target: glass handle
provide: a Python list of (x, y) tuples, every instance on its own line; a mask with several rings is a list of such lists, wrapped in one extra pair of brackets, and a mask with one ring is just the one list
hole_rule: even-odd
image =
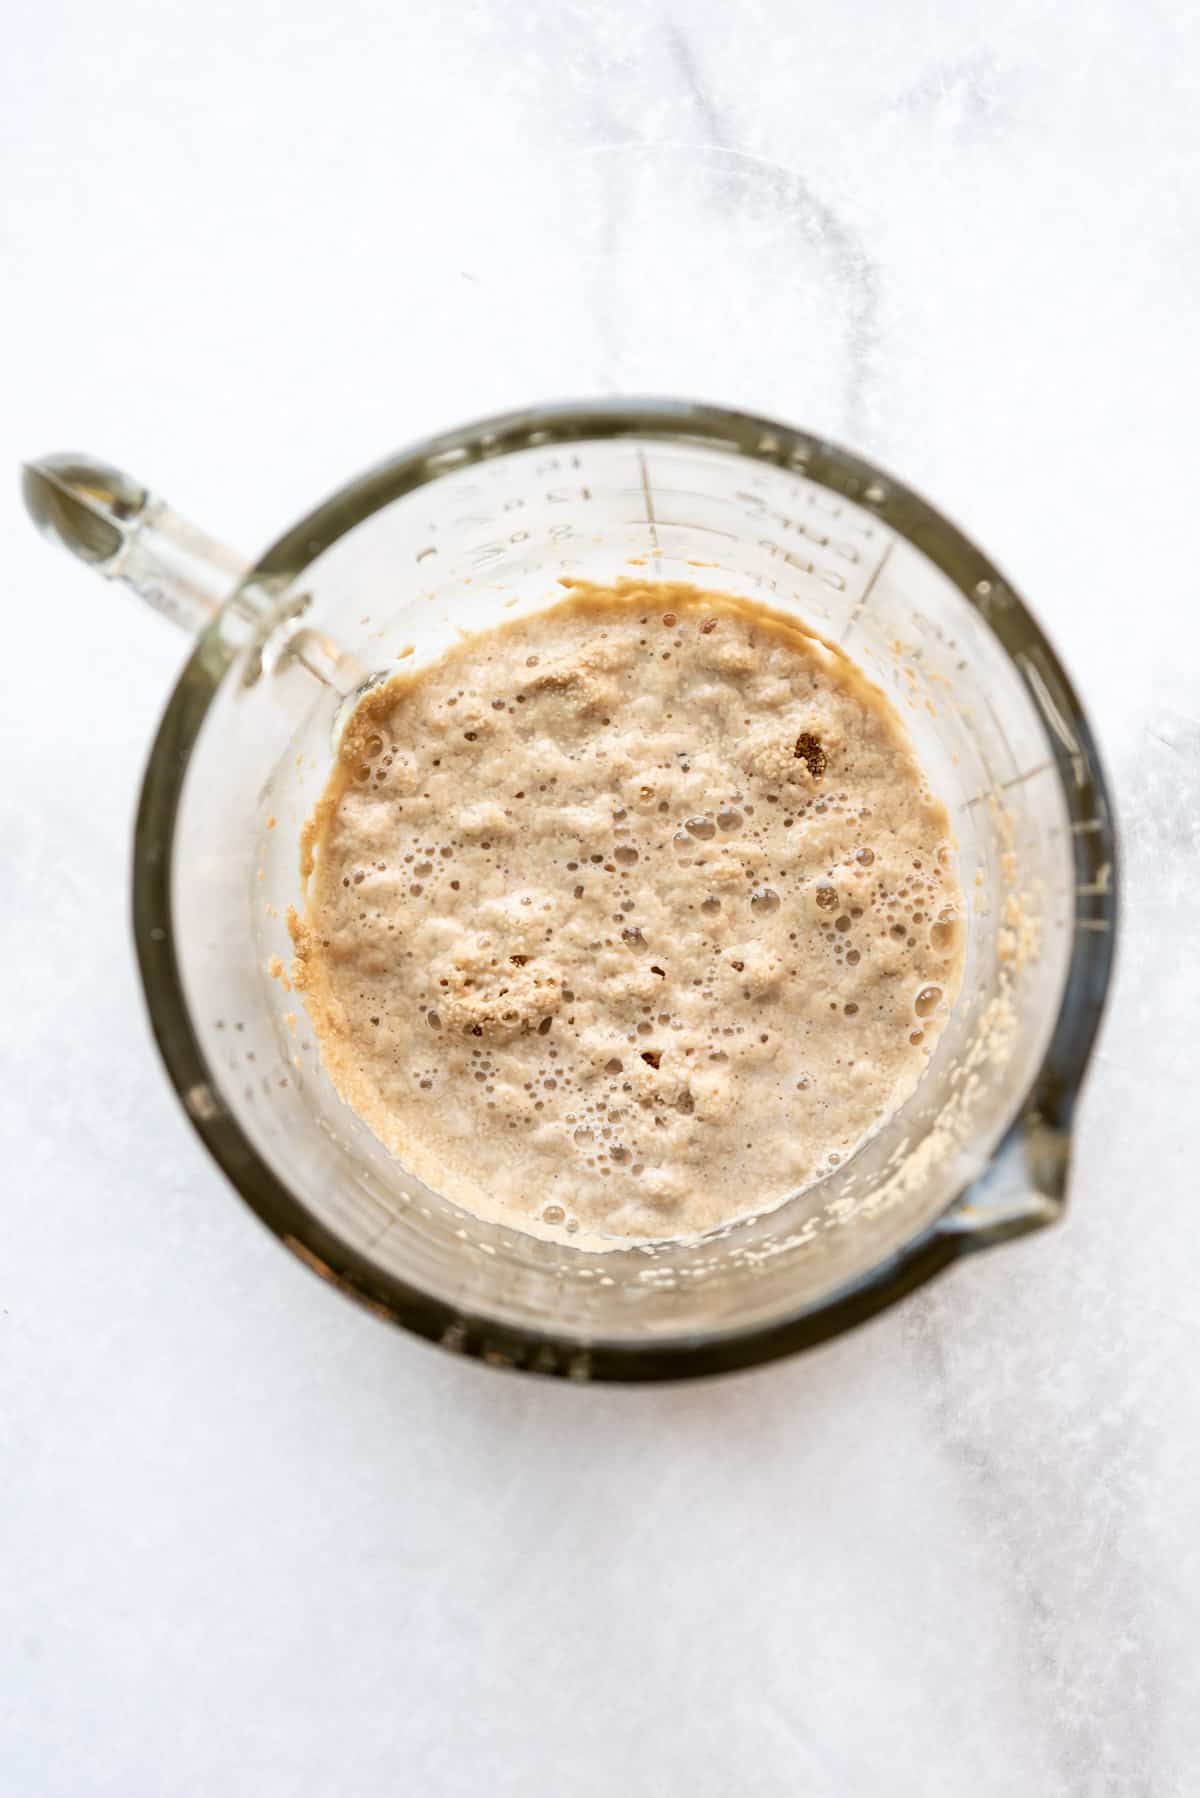
[(250, 567), (247, 560), (187, 522), (150, 491), (124, 473), (87, 456), (68, 452), (53, 454), (22, 466), (22, 493), (29, 514), (43, 534), (107, 578), (122, 581), (151, 606), (194, 636), (207, 627)]
[(1014, 1122), (984, 1170), (959, 1198), (938, 1226), (938, 1233), (956, 1240), (963, 1250), (994, 1244), (1055, 1222), (1064, 1209), (1070, 1150), (1070, 1132), (1051, 1125), (1034, 1112)]

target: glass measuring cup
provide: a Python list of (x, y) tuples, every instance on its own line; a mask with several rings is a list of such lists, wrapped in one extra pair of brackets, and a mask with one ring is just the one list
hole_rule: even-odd
[[(50, 457), (25, 471), (26, 502), (47, 533), (200, 635), (165, 713), (145, 774), (134, 849), (134, 933), (153, 1028), (174, 1086), (213, 1157), (267, 1224), (313, 1268), (381, 1313), (446, 1346), (503, 1365), (571, 1376), (634, 1379), (708, 1373), (760, 1361), (827, 1337), (891, 1302), (961, 1254), (1052, 1222), (1064, 1203), (1073, 1111), (1110, 978), (1116, 910), (1116, 848), (1107, 791), (1086, 721), (1054, 653), (998, 571), (941, 516), (890, 477), (803, 431), (713, 407), (653, 399), (548, 406), (471, 425), (424, 442), (349, 483), (247, 567), (126, 477), (81, 457)], [(291, 955), (283, 915), (299, 891), (297, 836), (329, 769), (338, 726), (365, 683), (475, 627), (549, 601), (563, 572), (609, 581), (634, 558), (646, 574), (698, 579), (796, 613), (843, 644), (899, 704), (935, 788), (951, 809), (970, 908), (963, 991), (923, 1081), (902, 1110), (845, 1165), (775, 1209), (693, 1241), (581, 1251), (472, 1218), (414, 1179), (340, 1101), (322, 1070), (302, 1009), (269, 969)]]

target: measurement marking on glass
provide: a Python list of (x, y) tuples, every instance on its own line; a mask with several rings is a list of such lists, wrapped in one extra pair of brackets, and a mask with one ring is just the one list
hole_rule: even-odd
[(1076, 883), (1076, 893), (1081, 896), (1106, 896), (1112, 892), (1112, 868), (1110, 863), (1101, 863), (1094, 879), (1089, 883)]
[[(680, 498), (690, 500), (701, 498), (709, 505), (718, 505), (726, 508), (734, 506), (736, 502), (727, 495), (712, 493), (693, 487), (672, 487), (663, 485), (660, 481), (656, 489), (658, 498)], [(617, 497), (635, 496), (644, 492), (644, 487), (621, 488), (615, 490)], [(642, 464), (644, 471), (645, 465), (643, 459)]]
[(736, 539), (737, 534), (731, 531), (726, 531), (714, 526), (695, 523), (691, 521), (677, 521), (655, 518), (655, 525), (667, 529), (671, 528), (720, 536), (732, 541)]
[(839, 640), (844, 648), (847, 639), (864, 611), (887, 562), (894, 544), (894, 539), (887, 543), (877, 564), (867, 581), (862, 593)]
[(375, 1233), (363, 1245), (367, 1248), (375, 1248), (381, 1243), (383, 1239), (396, 1225), (401, 1220), (395, 1216), (391, 1216), (386, 1219)]
[(1046, 721), (1057, 738), (1068, 752), (1077, 786), (1084, 786), (1087, 776), (1085, 760), (1079, 742), (1031, 652), (1022, 650), (1014, 658), (1025, 674)]
[(653, 499), (645, 456), (643, 451), (639, 449), (637, 453), (646, 513), (646, 520), (655, 559), (658, 564), (657, 572), (661, 577), (661, 553), (658, 538)]
[(1046, 762), (1002, 782), (997, 783), (965, 802), (963, 809), (970, 809), (999, 792), (1007, 792), (1052, 769), (1055, 764)]

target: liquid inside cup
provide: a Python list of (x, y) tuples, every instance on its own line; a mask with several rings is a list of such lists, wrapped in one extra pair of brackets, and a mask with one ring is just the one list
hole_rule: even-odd
[(305, 831), (306, 909), (290, 913), (294, 973), (320, 1044), (323, 1065), (343, 1099), (401, 1161), (474, 1215), (593, 1245), (696, 1236), (782, 1202), (851, 1158), (919, 1084), (961, 980), (963, 906), (947, 812), (929, 790), (896, 709), (846, 654), (779, 612), (688, 584), (630, 576), (612, 588), (575, 584), (550, 607), (475, 635), (425, 668), (411, 665), (367, 693), (345, 725), (332, 775)]

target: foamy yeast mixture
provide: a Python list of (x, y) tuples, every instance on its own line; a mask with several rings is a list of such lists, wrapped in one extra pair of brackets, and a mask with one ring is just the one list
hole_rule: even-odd
[(626, 580), (611, 590), (574, 582), (563, 604), (471, 637), (426, 669), (394, 677), (359, 703), (303, 845), (306, 916), (290, 915), (300, 984), (336, 1089), (412, 1172), (464, 1207), (519, 1224), (630, 1237), (687, 1236), (776, 1201), (844, 1161), (916, 1085), (961, 979), (962, 907), (946, 813), (927, 785), (895, 710), (846, 656), (782, 616), (722, 594), (671, 583)]

